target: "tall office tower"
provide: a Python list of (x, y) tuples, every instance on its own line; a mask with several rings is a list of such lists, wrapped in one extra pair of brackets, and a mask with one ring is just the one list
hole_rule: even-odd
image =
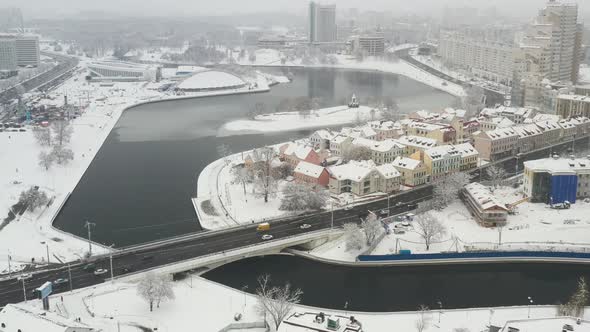
[(16, 40), (13, 35), (6, 35), (0, 34), (0, 71), (5, 72), (15, 72), (17, 69)]
[(7, 31), (11, 29), (22, 29), (24, 24), (23, 21), (22, 11), (18, 8), (0, 8), (0, 31)]
[(17, 62), (18, 66), (38, 66), (40, 62), (39, 40), (37, 36), (31, 35), (19, 35), (16, 39), (16, 46)]
[[(575, 60), (579, 55), (575, 53), (576, 36), (578, 32), (577, 18), (578, 14), (578, 6), (574, 3), (567, 3), (554, 0), (550, 0), (544, 9), (540, 10), (533, 27), (537, 26), (541, 32), (537, 36), (549, 38), (549, 46), (550, 50), (547, 53), (549, 60), (547, 71), (545, 74), (547, 78), (554, 82), (574, 82), (573, 68)], [(548, 24), (551, 29), (545, 29)]]
[(333, 42), (337, 40), (336, 11), (336, 5), (324, 5), (316, 3), (312, 1), (309, 5), (309, 42), (314, 43)]

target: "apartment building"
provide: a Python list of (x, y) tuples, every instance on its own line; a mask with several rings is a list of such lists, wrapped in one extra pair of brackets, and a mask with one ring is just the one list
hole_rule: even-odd
[(330, 178), (329, 181), (329, 189), (331, 193), (337, 195), (348, 192), (361, 196), (378, 192), (389, 193), (398, 191), (401, 181), (401, 175), (392, 164), (387, 164), (378, 166), (373, 162), (369, 160), (367, 161), (351, 161), (346, 164), (329, 167)]
[(404, 135), (404, 131), (403, 128), (399, 122), (389, 121), (372, 121), (368, 123), (368, 126), (376, 132), (376, 140), (396, 139)]
[(8, 35), (0, 34), (0, 74), (0, 78), (4, 78), (16, 75), (18, 71), (17, 68), (16, 43), (16, 39), (12, 35)]
[(512, 128), (503, 128), (485, 132), (482, 131), (474, 135), (474, 145), (481, 158), (488, 161), (493, 161), (507, 157), (513, 154), (517, 145), (518, 135)]
[(555, 113), (565, 119), (572, 117), (579, 116), (590, 117), (590, 96), (578, 95), (563, 94), (557, 96)]
[(390, 163), (394, 161), (398, 157), (403, 155), (405, 151), (405, 146), (392, 139), (381, 141), (370, 140), (365, 138), (358, 138), (352, 141), (352, 146), (362, 146), (366, 147), (370, 149), (372, 154), (371, 159), (378, 165)]
[(516, 152), (519, 153), (525, 153), (542, 147), (543, 141), (543, 130), (535, 124), (526, 124), (522, 125), (513, 127), (513, 130), (517, 133), (518, 137), (517, 149)]
[(417, 136), (408, 135), (400, 137), (397, 141), (398, 142), (406, 147), (405, 155), (408, 156), (413, 154), (418, 151), (423, 151), (429, 149), (438, 145), (437, 139), (428, 138)]
[(431, 181), (435, 181), (443, 177), (460, 171), (462, 158), (461, 156), (461, 152), (452, 146), (447, 145), (443, 145), (414, 153), (411, 157), (412, 159), (421, 160), (426, 167), (431, 177)]
[(530, 197), (532, 202), (560, 203), (567, 201), (571, 203), (575, 203), (577, 198), (584, 198), (590, 196), (590, 160), (586, 159), (565, 158), (554, 157), (528, 161), (524, 162), (524, 169), (523, 190), (526, 195)]
[(409, 187), (415, 187), (421, 185), (426, 184), (430, 182), (430, 175), (428, 172), (428, 170), (422, 161), (410, 158), (404, 157), (399, 157), (394, 160), (393, 165), (398, 171), (401, 175), (402, 179), (402, 184)]
[(356, 37), (352, 40), (353, 48), (354, 52), (361, 52), (368, 56), (383, 56), (385, 51), (385, 41), (383, 33), (373, 33), (375, 34), (361, 35)]
[(456, 142), (456, 136), (457, 134), (455, 130), (452, 126), (425, 122), (412, 122), (407, 126), (406, 130), (406, 134), (410, 136), (418, 136), (422, 137), (435, 139), (439, 144), (452, 144)]
[(479, 152), (469, 143), (456, 144), (458, 145), (448, 146), (450, 148), (458, 150), (461, 156), (460, 171), (468, 171), (473, 169), (478, 166), (478, 162)]
[(16, 38), (16, 50), (17, 60), (18, 66), (24, 67), (29, 66), (37, 67), (40, 63), (40, 57), (39, 40), (38, 36), (32, 35), (18, 35)]
[(472, 213), (477, 219), (480, 224), (487, 227), (495, 227), (499, 225), (505, 225), (508, 214), (508, 210), (505, 205), (500, 202), (490, 190), (488, 187), (476, 182), (474, 182), (465, 186), (463, 190), (463, 195), (465, 203)]

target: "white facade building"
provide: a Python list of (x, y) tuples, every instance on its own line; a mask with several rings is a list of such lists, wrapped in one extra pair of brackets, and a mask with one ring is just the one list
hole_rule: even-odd
[(16, 39), (16, 48), (17, 64), (22, 67), (31, 66), (37, 67), (40, 63), (39, 38), (34, 35), (18, 35)]
[(106, 60), (104, 61), (95, 61), (87, 65), (93, 80), (131, 81), (158, 81), (161, 75), (160, 68), (156, 66), (127, 62)]
[(312, 1), (309, 5), (309, 43), (318, 43), (335, 42), (337, 39), (336, 12), (336, 4), (328, 5), (323, 5)]
[(0, 35), (0, 72), (4, 72), (6, 76), (9, 76), (16, 73), (17, 71), (16, 43), (16, 39), (11, 35)]

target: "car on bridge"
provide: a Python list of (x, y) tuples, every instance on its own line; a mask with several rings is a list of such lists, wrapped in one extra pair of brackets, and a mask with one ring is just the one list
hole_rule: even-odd
[(98, 276), (101, 275), (105, 274), (109, 271), (106, 269), (100, 268), (94, 271), (94, 275)]
[(69, 279), (65, 278), (59, 278), (52, 282), (53, 286), (58, 287), (65, 284), (69, 282)]
[(303, 224), (298, 228), (303, 229), (307, 229), (311, 228), (311, 225), (309, 224)]
[(269, 240), (273, 239), (273, 236), (269, 234), (265, 234), (263, 235), (262, 235), (261, 239), (267, 241), (265, 240)]

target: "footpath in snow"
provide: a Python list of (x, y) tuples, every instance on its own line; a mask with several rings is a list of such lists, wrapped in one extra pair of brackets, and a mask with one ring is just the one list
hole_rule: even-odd
[(351, 124), (358, 121), (366, 122), (373, 118), (377, 119), (379, 114), (371, 108), (366, 106), (361, 106), (357, 108), (350, 108), (347, 106), (337, 106), (334, 107), (312, 110), (303, 114), (299, 112), (280, 112), (268, 114), (257, 115), (254, 120), (235, 120), (227, 123), (223, 126), (223, 130), (228, 131), (251, 132), (271, 132), (290, 131), (302, 129), (323, 128), (333, 126)]
[[(262, 322), (264, 318), (256, 309), (257, 300), (255, 296), (194, 276), (190, 276), (185, 279), (172, 283), (176, 299), (162, 303), (150, 313), (148, 304), (137, 295), (136, 286), (132, 283), (107, 283), (69, 293), (65, 293), (50, 297), (52, 309), (72, 319), (80, 317), (83, 323), (88, 324), (105, 332), (128, 331), (138, 331), (140, 327), (166, 332), (183, 331), (190, 327), (198, 327), (198, 331), (219, 331), (231, 323), (235, 323), (234, 316), (239, 313), (243, 316), (239, 322)], [(385, 331), (389, 330), (412, 331), (416, 330), (416, 322), (423, 313), (428, 323), (423, 332), (448, 331), (484, 331), (488, 325), (503, 327), (508, 325), (521, 328), (521, 331), (558, 332), (565, 323), (574, 324), (576, 331), (588, 332), (590, 325), (586, 322), (576, 326), (572, 319), (556, 318), (556, 308), (552, 306), (525, 306), (450, 310), (433, 308), (426, 313), (416, 312), (372, 313), (337, 310), (329, 310), (301, 305), (297, 305), (292, 312), (300, 312), (335, 314), (347, 317), (352, 315), (363, 324), (363, 331)], [(29, 301), (29, 305), (41, 307), (40, 300)], [(590, 318), (589, 311), (587, 310), (584, 318)]]

